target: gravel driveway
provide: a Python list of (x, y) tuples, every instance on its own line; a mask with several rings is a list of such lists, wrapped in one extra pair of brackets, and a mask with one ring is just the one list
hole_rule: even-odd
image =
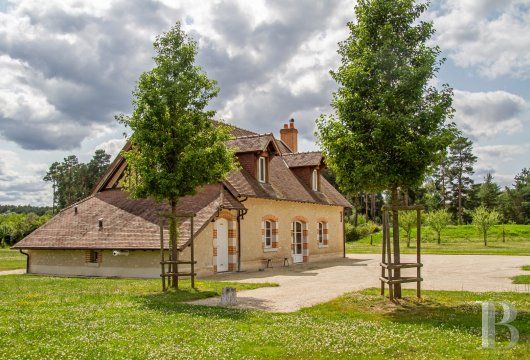
[[(291, 312), (331, 300), (345, 293), (372, 287), (380, 287), (380, 254), (348, 254), (346, 258), (332, 261), (295, 265), (285, 268), (280, 267), (259, 272), (220, 274), (214, 277), (214, 280), (248, 282), (263, 282), (276, 283), (280, 286), (238, 292), (238, 307), (278, 312)], [(422, 273), (423, 278), (422, 289), (429, 290), (463, 290), (479, 292), (490, 291), (509, 291), (530, 292), (528, 285), (513, 285), (509, 277), (526, 273), (519, 268), (524, 265), (530, 265), (530, 257), (526, 256), (457, 255), (422, 255), (423, 268)], [(217, 305), (220, 298), (209, 298), (191, 302), (191, 304), (204, 305)], [(402, 255), (402, 262), (413, 262), (416, 255)], [(408, 271), (415, 272), (415, 269), (405, 269), (404, 276)], [(403, 287), (414, 287), (416, 284), (407, 284)]]

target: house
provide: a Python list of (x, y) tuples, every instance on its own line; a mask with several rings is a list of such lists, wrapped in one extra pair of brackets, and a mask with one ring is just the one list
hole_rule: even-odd
[[(290, 265), (344, 256), (344, 211), (352, 206), (321, 174), (325, 162), (320, 152), (297, 152), (298, 132), (292, 120), (280, 130), (280, 139), (276, 139), (272, 133), (260, 134), (231, 126), (232, 134), (236, 137), (227, 144), (236, 149), (241, 169), (230, 173), (225, 181), (199, 188), (196, 195), (180, 198), (177, 211), (195, 214), (193, 222), (195, 268), (199, 276), (223, 272), (258, 270), (267, 266), (269, 262)], [(120, 181), (127, 167), (126, 159), (118, 155), (90, 196), (63, 210), (46, 224), (16, 244), (13, 248), (23, 250), (28, 254), (29, 273), (77, 276), (105, 276), (151, 278), (160, 278), (160, 214), (169, 210), (168, 206), (149, 199), (131, 199), (121, 188)], [(190, 258), (191, 223), (189, 219), (181, 219), (178, 249), (182, 258)]]

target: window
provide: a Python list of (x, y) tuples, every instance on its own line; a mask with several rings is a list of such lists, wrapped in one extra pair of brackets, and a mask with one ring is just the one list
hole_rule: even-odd
[(328, 233), (327, 224), (325, 221), (321, 221), (318, 223), (317, 236), (318, 246), (321, 247), (327, 247), (328, 243)]
[(316, 169), (314, 169), (312, 173), (311, 184), (312, 190), (314, 191), (318, 191), (318, 170)]
[(266, 181), (266, 158), (264, 157), (260, 157), (259, 160), (259, 169), (258, 180), (263, 183), (267, 182)]
[(271, 248), (272, 246), (272, 225), (270, 221), (265, 221), (265, 248)]
[(272, 215), (267, 215), (262, 218), (262, 226), (261, 230), (262, 236), (262, 247), (265, 252), (273, 252), (278, 251), (278, 218)]
[(85, 263), (90, 264), (97, 264), (101, 263), (102, 257), (100, 252), (93, 250), (87, 250), (85, 254)]

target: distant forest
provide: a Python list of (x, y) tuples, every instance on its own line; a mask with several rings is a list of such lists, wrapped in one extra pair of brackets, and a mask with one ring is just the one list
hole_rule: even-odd
[(1, 205), (0, 203), (0, 214), (8, 213), (27, 214), (32, 213), (37, 215), (40, 216), (44, 215), (45, 213), (52, 210), (52, 207), (43, 207), (27, 205)]

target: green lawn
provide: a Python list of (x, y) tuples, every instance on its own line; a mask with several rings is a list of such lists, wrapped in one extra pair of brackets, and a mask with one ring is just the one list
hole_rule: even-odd
[[(514, 284), (530, 284), (530, 274), (528, 275), (519, 275), (512, 278)], [(530, 271), (530, 265), (526, 266), (523, 266), (521, 270)]]
[(0, 248), (0, 271), (9, 270), (20, 269), (24, 269), (26, 266), (26, 256), (22, 255), (19, 251), (13, 250), (6, 248)]
[[(422, 253), (429, 254), (462, 254), (507, 255), (530, 255), (530, 225), (505, 225), (505, 242), (503, 242), (502, 229), (501, 225), (494, 226), (488, 236), (488, 247), (484, 246), (482, 238), (473, 225), (462, 225), (460, 226), (450, 226), (443, 231), (440, 245), (437, 244), (435, 233), (427, 227), (422, 228)], [(370, 245), (370, 236), (365, 237), (357, 241), (347, 243), (346, 247), (348, 253), (381, 253), (381, 232), (372, 235), (373, 245)], [(410, 249), (406, 247), (406, 237), (404, 232), (400, 229), (401, 241), (401, 248), (403, 253), (416, 253), (415, 242), (416, 231), (413, 232)]]
[[(20, 275), (0, 277), (0, 359), (40, 359), (44, 358), (83, 359), (105, 358), (112, 359), (206, 358), (217, 359), (260, 358), (331, 359), (371, 358), (387, 359), (395, 357), (412, 358), (525, 358), (530, 351), (530, 304), (527, 293), (482, 293), (425, 291), (422, 302), (416, 301), (409, 290), (404, 295), (411, 296), (398, 305), (381, 298), (375, 289), (349, 294), (328, 303), (288, 314), (274, 314), (258, 311), (228, 309), (186, 305), (178, 301), (217, 294), (224, 284), (216, 282), (200, 282), (200, 292), (182, 291), (163, 294), (159, 290), (159, 281), (141, 280), (86, 279), (52, 278)], [(499, 348), (492, 350), (481, 350), (481, 307), (476, 301), (511, 301), (519, 312), (514, 324), (519, 330), (521, 338), (519, 345), (510, 350)], [(505, 344), (506, 333), (498, 328), (498, 345)], [(238, 288), (255, 286), (238, 284)]]

